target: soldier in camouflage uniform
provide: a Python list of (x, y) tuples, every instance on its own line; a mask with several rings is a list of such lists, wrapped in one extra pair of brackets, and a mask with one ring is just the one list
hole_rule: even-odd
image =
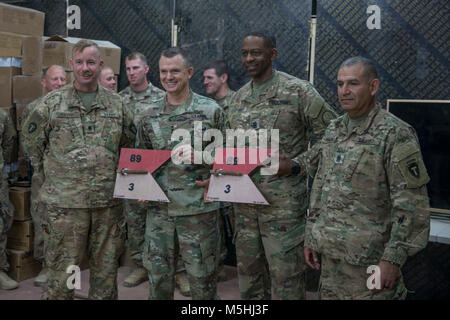
[(31, 112), (24, 124), (24, 145), (34, 167), (43, 167), (44, 180), (39, 192), (39, 198), (47, 205), (48, 245), (45, 258), (49, 271), (48, 286), (43, 295), (43, 299), (72, 299), (74, 294), (73, 285), (67, 281), (71, 273), (66, 273), (71, 264), (79, 267), (86, 252), (89, 259), (90, 277), (89, 299), (117, 299), (117, 270), (119, 266), (119, 258), (123, 251), (125, 238), (125, 222), (122, 212), (121, 200), (112, 198), (120, 147), (130, 147), (134, 139), (132, 119), (126, 112), (120, 96), (98, 85), (98, 79), (103, 62), (97, 45), (93, 41), (81, 40), (73, 47), (71, 63), (74, 72), (75, 82), (48, 94)]
[(99, 84), (110, 90), (114, 92), (116, 91), (116, 82), (114, 72), (111, 67), (107, 66), (103, 66), (99, 79)]
[(210, 97), (216, 100), (216, 101), (222, 108), (226, 112), (228, 108), (231, 98), (235, 92), (229, 88), (228, 82), (229, 78), (229, 74), (227, 66), (223, 60), (215, 60), (210, 62), (205, 66), (203, 74), (204, 80), (203, 82), (205, 86), (206, 94)]
[[(149, 68), (146, 57), (137, 51), (127, 56), (125, 60), (127, 75), (130, 85), (119, 93), (123, 100), (124, 104), (133, 116), (133, 122), (137, 128), (141, 115), (145, 113), (152, 104), (162, 99), (164, 91), (151, 84), (147, 79)], [(125, 218), (127, 222), (127, 231), (128, 247), (130, 251), (130, 255), (136, 266), (137, 266), (128, 277), (124, 280), (123, 285), (127, 287), (133, 287), (138, 285), (143, 282), (148, 280), (148, 275), (147, 271), (142, 264), (142, 254), (145, 231), (145, 223), (147, 206), (134, 200), (125, 200)]]
[[(317, 270), (322, 269), (319, 292), (322, 299), (404, 299), (407, 292), (403, 282), (400, 269), (408, 257), (416, 253), (427, 245), (429, 232), (429, 203), (426, 186), (429, 179), (422, 158), (418, 140), (413, 127), (377, 106), (375, 96), (379, 86), (375, 64), (370, 60), (360, 57), (354, 57), (343, 62), (338, 73), (338, 94), (341, 105), (346, 114), (332, 121), (319, 145), (319, 152), (316, 158), (316, 166), (309, 167), (310, 172), (317, 170), (311, 192), (310, 209), (305, 236), (305, 258), (308, 265)], [(379, 281), (370, 279), (368, 269), (371, 265), (380, 267), (379, 288), (373, 288)], [(317, 253), (321, 253), (322, 261), (319, 265)], [(301, 160), (302, 166), (307, 165)]]
[[(176, 262), (179, 252), (187, 271), (192, 299), (216, 299), (216, 261), (218, 257), (219, 236), (217, 218), (218, 203), (203, 203), (203, 190), (195, 185), (195, 181), (209, 178), (209, 167), (203, 164), (177, 164), (173, 161), (169, 161), (156, 171), (155, 177), (171, 202), (167, 204), (152, 204), (147, 213), (145, 240), (143, 258), (144, 266), (149, 270), (150, 290), (150, 299), (173, 299), (174, 291), (174, 277), (176, 269)], [(149, 149), (172, 149), (181, 143), (177, 140), (170, 140), (174, 129), (184, 129), (193, 140), (195, 135), (202, 135), (204, 129), (222, 129), (223, 119), (223, 111), (213, 100), (194, 93), (190, 90), (189, 83), (193, 70), (188, 54), (182, 48), (171, 48), (162, 52), (159, 63), (161, 83), (166, 91), (164, 99), (152, 105), (139, 124), (137, 147)], [(201, 124), (201, 129), (194, 130), (194, 124)]]
[(266, 206), (247, 204), (234, 204), (236, 219), (235, 240), (240, 293), (242, 299), (271, 299), (271, 289), (276, 299), (305, 299), (305, 275), (306, 265), (303, 259), (303, 245), (307, 199), (306, 177), (298, 175), (299, 168), (295, 158), (306, 151), (309, 143), (313, 138), (320, 139), (331, 119), (336, 117), (335, 113), (309, 82), (294, 77), (285, 73), (273, 70), (272, 63), (277, 54), (275, 38), (265, 31), (251, 32), (244, 38), (242, 46), (242, 63), (253, 80), (243, 86), (232, 98), (226, 115), (231, 129), (278, 130), (280, 157), (278, 175), (262, 175), (258, 169), (251, 178), (270, 204)]
[[(42, 165), (39, 168), (33, 167), (33, 174), (31, 180), (31, 202), (30, 211), (33, 221), (34, 231), (33, 258), (42, 263), (42, 269), (38, 276), (34, 279), (34, 286), (42, 286), (46, 284), (48, 279), (48, 269), (45, 264), (45, 260), (46, 236), (45, 230), (46, 226), (46, 209), (45, 204), (38, 200), (39, 190), (43, 182), (43, 170)], [(46, 93), (48, 93), (58, 89), (66, 85), (66, 73), (64, 67), (57, 65), (52, 65), (44, 71), (41, 83)], [(31, 110), (32, 110), (41, 102), (43, 97), (40, 97), (27, 105), (21, 115), (22, 119), (21, 123), (24, 123)], [(21, 134), (27, 130), (20, 129)], [(21, 136), (21, 140), (23, 141), (23, 136)]]
[(8, 271), (9, 267), (6, 254), (7, 234), (8, 230), (11, 228), (13, 221), (14, 210), (9, 200), (8, 177), (4, 165), (12, 162), (13, 152), (13, 148), (16, 143), (16, 133), (14, 126), (10, 117), (4, 110), (0, 109), (0, 289), (7, 290), (18, 288), (18, 283), (9, 277), (6, 273)]
[[(222, 60), (215, 60), (206, 64), (203, 73), (205, 89), (208, 96), (214, 99), (224, 111), (226, 113), (228, 109), (228, 106), (235, 91), (231, 90), (228, 85), (229, 77), (229, 72), (226, 63)], [(221, 254), (218, 267), (218, 281), (227, 281), (227, 276), (224, 267), (224, 261), (227, 255), (226, 238), (228, 233), (232, 233), (234, 229), (234, 218), (233, 207), (231, 203), (220, 202), (219, 229), (221, 233)]]

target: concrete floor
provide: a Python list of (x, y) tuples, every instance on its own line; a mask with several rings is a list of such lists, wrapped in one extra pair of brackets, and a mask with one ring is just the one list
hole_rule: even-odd
[[(119, 300), (147, 300), (149, 293), (149, 283), (145, 282), (133, 288), (124, 287), (122, 284), (123, 280), (128, 276), (132, 269), (130, 266), (123, 266), (119, 268), (118, 277), (118, 282)], [(0, 300), (39, 300), (43, 292), (42, 288), (34, 286), (34, 277), (20, 282), (19, 288), (12, 290), (0, 290)], [(228, 281), (218, 283), (218, 292), (221, 298), (225, 300), (235, 300), (239, 299), (239, 293), (237, 287), (237, 276), (235, 267), (225, 266), (227, 275), (229, 279)], [(81, 290), (75, 290), (76, 299), (82, 299), (87, 298), (89, 287), (89, 269), (88, 269), (81, 272)], [(176, 288), (174, 299), (177, 300), (189, 300), (192, 298), (182, 296)]]
[[(123, 266), (119, 268), (118, 279), (119, 300), (147, 300), (148, 298), (149, 283), (145, 282), (133, 288), (123, 287), (122, 282), (130, 272), (132, 268), (128, 266)], [(39, 300), (43, 292), (42, 288), (33, 286), (34, 278), (30, 278), (21, 282), (18, 289), (8, 291), (6, 290), (0, 290), (0, 300)], [(218, 293), (222, 300), (240, 300), (238, 285), (236, 268), (231, 266), (224, 266), (229, 280), (218, 283)], [(88, 269), (81, 272), (81, 289), (76, 291), (76, 299), (86, 299), (87, 297), (89, 286), (89, 271)], [(174, 298), (176, 300), (191, 300), (191, 298), (182, 296), (176, 288)], [(315, 299), (315, 293), (307, 292), (307, 299), (311, 300)]]

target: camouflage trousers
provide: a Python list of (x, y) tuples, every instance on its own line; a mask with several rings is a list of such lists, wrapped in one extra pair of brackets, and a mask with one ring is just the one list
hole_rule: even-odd
[(75, 208), (59, 208), (52, 206), (48, 206), (48, 228), (49, 236), (45, 259), (49, 270), (48, 289), (44, 292), (43, 299), (73, 299), (74, 290), (68, 288), (67, 282), (72, 273), (66, 273), (67, 268), (72, 265), (80, 266), (86, 252), (89, 260), (90, 278), (89, 299), (118, 299), (117, 282), (117, 272), (119, 265), (119, 259), (124, 250), (125, 234), (125, 223), (122, 206), (118, 206), (106, 208), (89, 208), (83, 209)]
[(402, 276), (399, 277), (396, 284), (392, 290), (383, 291), (376, 293), (371, 291), (367, 286), (367, 281), (371, 274), (367, 273), (368, 266), (360, 266), (348, 264), (347, 262), (337, 259), (329, 258), (322, 253), (321, 260), (321, 274), (319, 288), (319, 297), (323, 300), (392, 300), (405, 299), (407, 293)]
[(39, 191), (42, 182), (38, 176), (38, 174), (33, 174), (32, 178), (31, 189), (31, 201), (30, 212), (32, 217), (34, 229), (34, 237), (33, 258), (41, 262), (45, 261), (44, 260), (45, 254), (45, 250), (47, 239), (47, 233), (45, 232), (47, 220), (47, 211), (46, 204), (38, 199)]
[[(7, 258), (6, 252), (7, 238), (7, 233), (11, 227), (13, 223), (14, 214), (14, 210), (9, 200), (9, 196), (8, 185), (6, 178), (0, 180), (0, 271), (9, 271), (9, 264)], [(1, 177), (1, 171), (0, 174)]]
[(137, 267), (142, 268), (142, 254), (144, 242), (145, 235), (145, 231), (146, 213), (148, 208), (148, 204), (143, 203), (139, 203), (135, 200), (125, 200), (124, 210), (127, 227), (127, 243), (130, 253), (130, 257), (134, 262)]
[(303, 254), (303, 245), (305, 222), (304, 215), (292, 214), (290, 218), (288, 213), (283, 214), (283, 219), (277, 219), (278, 212), (267, 206), (243, 204), (234, 204), (236, 223), (235, 239), (239, 287), (241, 298), (246, 300), (253, 299), (284, 299), (297, 300), (306, 298), (305, 281), (306, 265)]
[(143, 263), (149, 274), (150, 289), (149, 300), (173, 300), (175, 287), (175, 275), (177, 268), (177, 260), (180, 255), (186, 270), (193, 300), (211, 300), (216, 298), (217, 275), (216, 270), (219, 251), (219, 237), (216, 211), (194, 215), (173, 217), (168, 215), (166, 210), (157, 211), (150, 208), (147, 216), (145, 240), (143, 255)]

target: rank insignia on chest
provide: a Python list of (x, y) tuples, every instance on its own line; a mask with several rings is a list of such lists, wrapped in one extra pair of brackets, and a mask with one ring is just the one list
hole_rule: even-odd
[(344, 155), (342, 154), (337, 154), (334, 160), (334, 163), (337, 164), (342, 164), (344, 159)]
[(86, 134), (90, 134), (95, 133), (95, 126), (94, 122), (90, 121), (86, 122), (84, 126), (85, 132)]

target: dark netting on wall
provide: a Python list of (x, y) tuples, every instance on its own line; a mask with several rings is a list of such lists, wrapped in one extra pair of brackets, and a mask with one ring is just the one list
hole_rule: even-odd
[(212, 0), (178, 0), (176, 13), (180, 18), (179, 45), (190, 50), (193, 54), (193, 60), (196, 71), (191, 81), (193, 89), (203, 94), (203, 66), (211, 59), (224, 59), (231, 70), (230, 87), (235, 90), (239, 88), (249, 80), (241, 64), (240, 54), (243, 37), (249, 32), (263, 29), (272, 32), (277, 39), (278, 56), (274, 64), (277, 69), (304, 79), (307, 77), (307, 67), (309, 44), (309, 31), (311, 7), (311, 1), (285, 0), (275, 1), (271, 0), (251, 1), (229, 0), (220, 1)]
[[(158, 69), (158, 61), (160, 52), (171, 45), (171, 21), (173, 16), (178, 27), (178, 45), (189, 50), (193, 57), (195, 72), (190, 84), (196, 92), (203, 93), (203, 66), (211, 59), (224, 59), (229, 66), (231, 75), (230, 84), (233, 89), (238, 89), (249, 79), (241, 65), (240, 54), (242, 39), (246, 32), (263, 28), (274, 33), (277, 39), (279, 54), (274, 66), (278, 69), (306, 79), (309, 44), (309, 30), (311, 7), (311, 1), (285, 0), (271, 0), (251, 1), (229, 0), (220, 1), (210, 0), (107, 0), (72, 0), (68, 4), (80, 6), (81, 12), (81, 30), (69, 30), (68, 36), (110, 41), (122, 48), (122, 62), (119, 89), (123, 89), (127, 84), (124, 62), (124, 57), (132, 51), (140, 51), (148, 57), (150, 67), (149, 78), (152, 83), (160, 87)], [(47, 21), (54, 21), (58, 17), (65, 17), (65, 1), (37, 1), (23, 5), (47, 12)], [(58, 24), (59, 30), (46, 28), (46, 35), (60, 34), (65, 31), (65, 21)], [(55, 13), (48, 9), (52, 6), (62, 8), (62, 13)]]
[[(387, 0), (366, 1), (344, 0), (317, 0), (317, 30), (315, 62), (315, 85), (328, 102), (340, 109), (337, 98), (336, 83), (337, 73), (340, 63), (351, 56), (360, 55), (373, 59), (377, 64), (381, 84), (377, 99), (383, 103), (388, 99), (449, 99), (449, 71), (450, 33), (449, 16), (450, 2), (446, 0), (433, 0), (429, 1), (415, 0), (411, 1)], [(377, 10), (379, 10), (379, 19), (377, 19)], [(377, 8), (372, 7), (368, 7), (376, 4)], [(379, 21), (379, 29), (376, 28)]]

